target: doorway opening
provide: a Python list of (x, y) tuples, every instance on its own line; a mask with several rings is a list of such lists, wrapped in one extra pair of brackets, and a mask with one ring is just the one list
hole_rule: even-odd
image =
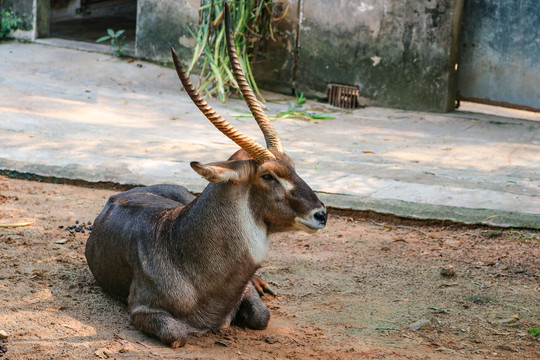
[(107, 34), (107, 29), (120, 30), (124, 30), (123, 41), (127, 43), (127, 53), (134, 53), (136, 32), (137, 4), (137, 0), (51, 0), (49, 31), (49, 37), (54, 38), (92, 43), (95, 43), (97, 39)]

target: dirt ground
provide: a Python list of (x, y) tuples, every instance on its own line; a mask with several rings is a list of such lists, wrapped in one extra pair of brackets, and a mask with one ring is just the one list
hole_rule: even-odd
[[(84, 259), (84, 248), (88, 233), (69, 231), (64, 227), (94, 220), (109, 196), (118, 191), (0, 178), (0, 225), (30, 222), (26, 227), (0, 227), (0, 330), (7, 332), (7, 340), (0, 341), (0, 357), (12, 359), (157, 359), (161, 358), (238, 359), (530, 359), (540, 359), (540, 342), (528, 333), (528, 329), (540, 327), (540, 233), (524, 229), (508, 230), (406, 220), (360, 213), (332, 211), (327, 228), (314, 235), (291, 233), (276, 236), (260, 274), (278, 293), (277, 297), (267, 296), (265, 301), (271, 310), (272, 318), (268, 330), (254, 331), (235, 327), (212, 333), (191, 337), (184, 348), (172, 349), (138, 332), (130, 323), (126, 306), (104, 294), (91, 275)], [(417, 330), (410, 329), (412, 324), (421, 320), (430, 320)]]

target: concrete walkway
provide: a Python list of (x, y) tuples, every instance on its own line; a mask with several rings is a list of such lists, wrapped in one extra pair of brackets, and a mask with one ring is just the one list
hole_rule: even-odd
[[(0, 44), (0, 168), (43, 175), (92, 181), (108, 181), (131, 184), (177, 183), (199, 193), (206, 184), (189, 166), (190, 161), (210, 162), (224, 160), (238, 148), (210, 125), (181, 89), (174, 70), (139, 61), (128, 62), (106, 54), (68, 49), (56, 46), (7, 42)], [(540, 122), (462, 112), (451, 114), (435, 114), (370, 107), (349, 113), (309, 101), (304, 110), (334, 111), (335, 119), (312, 121), (281, 119), (274, 121), (286, 151), (296, 161), (298, 173), (315, 189), (326, 204), (334, 207), (367, 210), (425, 219), (447, 219), (467, 223), (479, 223), (503, 226), (540, 228)], [(241, 100), (232, 100), (224, 105), (215, 100), (210, 104), (240, 129), (263, 143), (253, 118), (232, 116), (248, 110)], [(267, 94), (268, 100), (282, 100), (268, 103), (268, 114), (274, 114), (287, 108), (283, 95)]]

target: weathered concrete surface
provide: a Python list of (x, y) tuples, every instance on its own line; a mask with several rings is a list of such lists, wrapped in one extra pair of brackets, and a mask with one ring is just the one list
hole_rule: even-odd
[(36, 15), (36, 0), (3, 0), (0, 4), (0, 8), (11, 12), (16, 14), (17, 17), (21, 19), (21, 23), (18, 28), (16, 36), (17, 37), (25, 39), (35, 39), (36, 35), (35, 27)]
[[(209, 162), (225, 159), (237, 149), (235, 145), (211, 126), (192, 104), (187, 95), (182, 92), (174, 70), (136, 61), (131, 63), (105, 54), (92, 53), (36, 44), (0, 43), (0, 168), (66, 178), (138, 184), (169, 182), (185, 185), (192, 191), (201, 191), (206, 184), (189, 166), (190, 160)], [(298, 172), (330, 206), (358, 209), (367, 209), (404, 216), (506, 226), (540, 227), (540, 123), (468, 113), (448, 115), (402, 111), (371, 107), (350, 113), (336, 112), (336, 119), (307, 122), (302, 120), (282, 119), (274, 121), (287, 152), (296, 161)], [(252, 118), (236, 118), (230, 115), (248, 111), (242, 101), (232, 99), (226, 106), (211, 100), (212, 105), (236, 126), (261, 142), (261, 137)], [(287, 106), (270, 102), (268, 113), (277, 113)], [(308, 107), (318, 111), (324, 111), (324, 105), (309, 102)], [(268, 93), (269, 99), (280, 96)]]
[(463, 14), (463, 27), (460, 59), (459, 66), (459, 89), (460, 95), (466, 98), (476, 98), (492, 101), (503, 102), (540, 109), (540, 2), (536, 0), (503, 0), (499, 1), (479, 0), (471, 0), (466, 2)]
[(325, 98), (328, 83), (340, 83), (360, 86), (360, 96), (373, 105), (442, 112), (452, 110), (454, 93), (448, 93), (448, 86), (455, 74), (455, 67), (452, 61), (451, 47), (455, 24), (453, 18), (455, 13), (460, 14), (463, 0), (428, 0), (409, 2), (398, 0), (385, 1), (371, 0), (360, 2), (352, 0), (340, 2), (339, 8), (331, 1), (304, 0), (300, 27), (298, 67), (295, 81), (297, 90), (319, 98)]
[(252, 64), (252, 69), (258, 85), (262, 88), (267, 89), (285, 94), (292, 94), (295, 86), (294, 81), (296, 68), (297, 52), (298, 23), (299, 13), (298, 0), (290, 0), (285, 2), (275, 3), (273, 7), (273, 18), (280, 19), (273, 22), (273, 38), (269, 38), (265, 41), (261, 51), (265, 56), (257, 56), (255, 60)]
[(194, 41), (188, 29), (194, 29), (198, 24), (198, 10), (201, 2), (197, 0), (138, 0), (136, 42), (136, 56), (142, 58), (155, 60), (164, 63), (170, 61), (170, 50), (171, 46), (175, 47), (177, 53), (182, 60), (186, 61), (191, 58), (193, 49), (195, 45)]

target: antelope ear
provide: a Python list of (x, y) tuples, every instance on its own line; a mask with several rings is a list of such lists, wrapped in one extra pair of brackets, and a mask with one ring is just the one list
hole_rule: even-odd
[(207, 164), (203, 164), (199, 162), (191, 162), (190, 165), (196, 172), (210, 182), (214, 182), (231, 181), (235, 183), (244, 182), (248, 180), (250, 171), (249, 161), (226, 161), (222, 162), (218, 162)]

